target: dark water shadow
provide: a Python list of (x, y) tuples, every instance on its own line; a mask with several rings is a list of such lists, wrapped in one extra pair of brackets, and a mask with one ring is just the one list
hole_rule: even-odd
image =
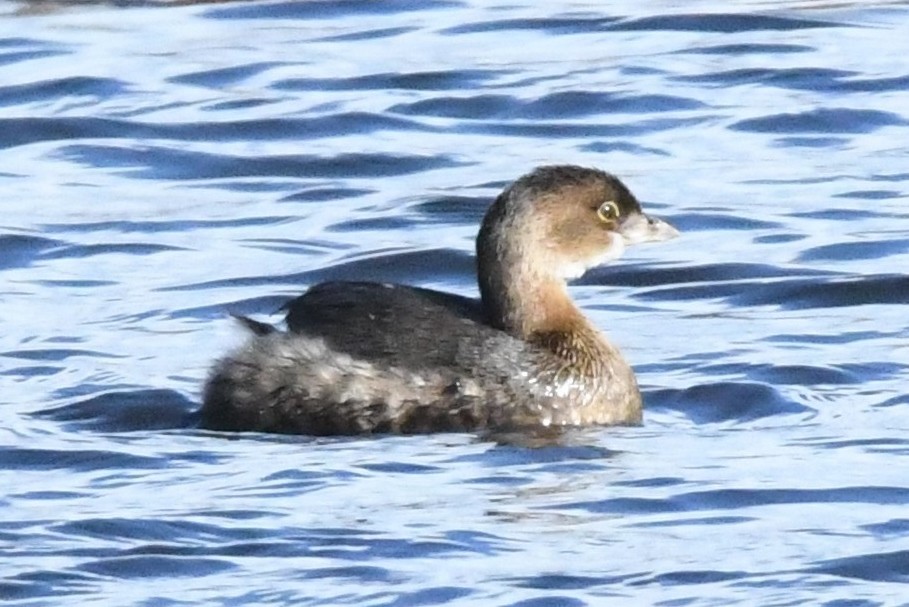
[(696, 385), (682, 390), (666, 389), (648, 391), (648, 409), (677, 411), (683, 414), (697, 424), (706, 424), (728, 422), (742, 423), (773, 416), (798, 414), (804, 416), (814, 414), (814, 409), (787, 399), (773, 386), (765, 383), (722, 381), (708, 384)]
[(161, 389), (138, 389), (109, 392), (63, 406), (32, 413), (33, 417), (58, 422), (71, 431), (116, 432), (156, 431), (194, 428), (198, 425), (197, 404), (176, 391)]

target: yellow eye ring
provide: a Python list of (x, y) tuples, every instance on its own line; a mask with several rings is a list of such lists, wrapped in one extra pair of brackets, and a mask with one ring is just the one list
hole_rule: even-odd
[(615, 222), (620, 217), (620, 210), (618, 206), (615, 202), (610, 200), (602, 203), (597, 209), (597, 215), (600, 220), (605, 223)]

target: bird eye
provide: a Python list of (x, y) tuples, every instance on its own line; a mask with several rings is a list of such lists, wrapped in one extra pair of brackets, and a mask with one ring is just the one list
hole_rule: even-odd
[(598, 217), (602, 222), (607, 223), (612, 222), (618, 219), (620, 215), (620, 211), (618, 206), (615, 202), (610, 200), (603, 203), (598, 207), (597, 212)]

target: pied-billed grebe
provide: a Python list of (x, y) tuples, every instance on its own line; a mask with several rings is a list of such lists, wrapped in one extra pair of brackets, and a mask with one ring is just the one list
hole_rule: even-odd
[(242, 319), (254, 334), (248, 343), (216, 363), (205, 388), (201, 425), (209, 429), (325, 435), (398, 432), (402, 433), (517, 429), (543, 425), (640, 424), (642, 403), (634, 373), (618, 351), (582, 314), (568, 295), (566, 280), (580, 276), (588, 268), (619, 257), (628, 244), (669, 239), (678, 232), (664, 221), (643, 214), (639, 202), (619, 179), (599, 170), (570, 166), (547, 166), (521, 177), (500, 194), (487, 212), (477, 238), (478, 277), (481, 300), (415, 287), (364, 282), (333, 282), (318, 284), (287, 304), (287, 332), (256, 321)]

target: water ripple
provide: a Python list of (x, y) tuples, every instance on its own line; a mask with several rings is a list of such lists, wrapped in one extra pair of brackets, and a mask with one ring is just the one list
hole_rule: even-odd
[(474, 89), (494, 82), (501, 77), (511, 73), (509, 70), (460, 69), (456, 71), (433, 71), (402, 73), (376, 73), (353, 77), (329, 78), (298, 78), (278, 80), (269, 85), (271, 89), (289, 91), (386, 91), (390, 90), (435, 91)]
[(296, 178), (363, 177), (389, 176), (420, 172), (432, 169), (457, 166), (462, 163), (444, 155), (428, 157), (417, 156), (355, 153), (325, 157), (306, 155), (295, 155), (262, 157), (258, 156), (242, 157), (196, 151), (169, 151), (165, 155), (160, 148), (150, 147), (139, 149), (114, 146), (86, 145), (80, 144), (59, 147), (57, 152), (61, 159), (89, 166), (122, 169), (130, 169), (130, 176), (140, 179), (202, 180), (248, 177), (292, 177)]
[(793, 402), (783, 397), (775, 388), (768, 384), (755, 382), (717, 382), (709, 384), (693, 386), (680, 391), (670, 390), (660, 390), (649, 393), (649, 405), (661, 408), (678, 410), (698, 424), (730, 421), (745, 422), (765, 417), (789, 414), (810, 414), (814, 411), (807, 406)]
[[(353, 129), (364, 134), (386, 130), (414, 131), (428, 131), (433, 129), (414, 122), (399, 118), (362, 112), (352, 112), (307, 119), (276, 119), (210, 122), (196, 122), (185, 124), (160, 124), (105, 118), (84, 117), (0, 119), (0, 148), (21, 146), (38, 142), (80, 139), (119, 139), (128, 134), (138, 139), (186, 141), (210, 140), (291, 139), (317, 139), (342, 135)], [(170, 155), (174, 150), (147, 146), (142, 149), (127, 149), (110, 146), (71, 145), (58, 148), (63, 155), (84, 156), (86, 162), (99, 167), (110, 166), (104, 159), (117, 152), (139, 154), (152, 159)], [(371, 158), (363, 156), (364, 163)]]
[(476, 119), (481, 118), (485, 121), (494, 116), (527, 119), (547, 119), (554, 115), (564, 118), (579, 117), (618, 112), (632, 112), (636, 114), (682, 110), (700, 109), (707, 106), (695, 100), (665, 95), (616, 96), (612, 94), (580, 91), (567, 93), (556, 93), (523, 103), (511, 96), (486, 94), (468, 97), (441, 97), (392, 106), (388, 111), (405, 114), (454, 118)]
[(87, 450), (73, 450), (65, 451), (38, 449), (0, 447), (0, 459), (2, 459), (4, 468), (8, 470), (69, 470), (73, 472), (82, 472), (96, 470), (125, 469), (129, 470), (163, 468), (169, 465), (167, 458), (142, 456), (109, 451)]
[(909, 551), (897, 551), (886, 553), (875, 553), (823, 561), (816, 567), (808, 570), (812, 572), (854, 579), (873, 581), (891, 581), (904, 583), (909, 582)]
[(710, 284), (653, 289), (637, 294), (639, 298), (649, 300), (684, 299), (720, 299), (736, 307), (769, 305), (791, 310), (853, 306), (872, 304), (903, 304), (909, 302), (909, 276), (896, 275), (838, 277), (834, 279), (802, 278), (792, 278), (769, 282), (740, 281), (727, 284)]
[(195, 420), (194, 411), (198, 406), (182, 395), (173, 391), (152, 389), (147, 390), (113, 391), (56, 408), (43, 410), (32, 415), (39, 418), (48, 419), (63, 423), (74, 430), (87, 430), (99, 432), (121, 432), (171, 429), (191, 427)]
[(734, 130), (765, 133), (869, 133), (888, 126), (902, 126), (908, 124), (907, 120), (894, 113), (875, 110), (863, 110), (844, 108), (823, 108), (799, 113), (786, 113), (739, 121), (728, 127)]
[(22, 234), (0, 234), (0, 268), (24, 267), (34, 262), (45, 250), (58, 248), (62, 241), (41, 237)]
[(403, 0), (376, 0), (365, 5), (355, 0), (316, 0), (304, 3), (294, 2), (274, 2), (250, 5), (237, 5), (208, 10), (205, 14), (205, 18), (246, 20), (250, 19), (285, 19), (302, 20), (309, 19), (324, 20), (335, 19), (353, 15), (389, 15), (427, 10), (435, 10), (462, 7), (462, 3), (451, 0), (439, 0), (430, 6), (424, 6)]
[(839, 23), (800, 18), (750, 14), (716, 13), (712, 14), (679, 14), (632, 19), (614, 24), (610, 28), (621, 31), (679, 31), (733, 33), (764, 31), (790, 31), (819, 28), (835, 28), (842, 27)]
[(682, 493), (666, 499), (646, 499), (608, 498), (601, 501), (573, 503), (560, 506), (566, 509), (581, 509), (602, 514), (632, 511), (639, 513), (663, 513), (694, 512), (705, 510), (735, 510), (777, 504), (825, 504), (836, 503), (878, 505), (909, 505), (909, 488), (857, 486), (828, 489), (720, 489)]

